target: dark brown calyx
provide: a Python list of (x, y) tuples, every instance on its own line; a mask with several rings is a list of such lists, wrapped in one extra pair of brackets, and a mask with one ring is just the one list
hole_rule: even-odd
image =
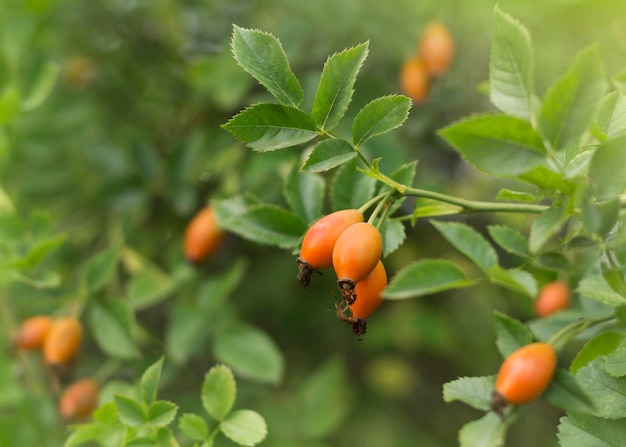
[(298, 271), (297, 280), (301, 287), (305, 288), (309, 285), (312, 275), (315, 270), (302, 258), (298, 256), (297, 260), (299, 272)]
[(338, 286), (342, 293), (342, 297), (347, 304), (351, 305), (355, 303), (357, 296), (354, 290), (355, 284), (354, 280), (343, 278), (337, 281)]

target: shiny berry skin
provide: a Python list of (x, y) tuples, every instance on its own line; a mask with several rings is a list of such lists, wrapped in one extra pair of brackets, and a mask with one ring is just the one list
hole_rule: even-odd
[(207, 205), (194, 216), (187, 226), (184, 236), (184, 253), (187, 259), (192, 262), (199, 262), (205, 260), (214, 252), (221, 242), (224, 236), (224, 232), (219, 226), (215, 216), (214, 209)]
[(360, 222), (350, 226), (339, 236), (333, 250), (333, 267), (338, 279), (338, 284), (347, 303), (352, 304), (356, 298), (354, 290), (355, 285), (372, 272), (378, 263), (382, 254), (382, 238), (378, 229), (367, 222)]
[(570, 289), (567, 283), (560, 281), (556, 281), (547, 284), (543, 287), (534, 303), (534, 310), (536, 315), (540, 317), (546, 317), (558, 311), (569, 308), (571, 295)]
[(366, 277), (357, 283), (354, 290), (357, 297), (356, 301), (349, 306), (352, 316), (356, 318), (369, 318), (374, 311), (379, 307), (383, 300), (382, 292), (387, 285), (387, 276), (383, 263), (379, 260), (373, 271)]
[(363, 222), (364, 216), (358, 209), (345, 209), (328, 214), (317, 221), (308, 229), (304, 236), (298, 261), (300, 272), (298, 276), (298, 280), (301, 286), (306, 287), (310, 281), (311, 271), (331, 267), (333, 260), (333, 250), (336, 242), (340, 235), (350, 226), (359, 222)]
[(419, 43), (419, 53), (424, 62), (427, 72), (432, 76), (438, 76), (444, 73), (449, 67), (453, 60), (455, 52), (455, 44), (452, 36), (446, 27), (442, 24), (438, 22), (431, 22), (425, 29)]
[(80, 321), (72, 317), (65, 317), (55, 321), (43, 346), (44, 361), (50, 365), (64, 365), (69, 363), (76, 357), (82, 341), (83, 329)]
[(59, 411), (62, 418), (67, 421), (84, 419), (90, 416), (93, 411), (96, 407), (98, 402), (99, 386), (97, 382), (91, 379), (81, 379), (71, 384), (62, 394), (59, 401)]
[(37, 315), (24, 320), (20, 327), (16, 337), (16, 344), (18, 348), (26, 350), (35, 350), (42, 347), (53, 325), (53, 319), (44, 315)]
[(492, 407), (497, 411), (508, 405), (518, 405), (527, 403), (539, 397), (548, 387), (553, 377), (557, 361), (556, 352), (550, 344), (543, 342), (536, 342), (524, 346), (511, 353), (502, 364), (497, 375), (492, 402)]
[(400, 73), (400, 85), (403, 93), (407, 96), (411, 98), (414, 104), (422, 104), (427, 100), (430, 88), (430, 80), (428, 72), (422, 59), (418, 57), (410, 57), (403, 62)]

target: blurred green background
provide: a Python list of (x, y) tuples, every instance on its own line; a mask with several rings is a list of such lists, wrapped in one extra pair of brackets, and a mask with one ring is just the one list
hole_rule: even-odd
[[(234, 61), (228, 47), (233, 25), (270, 31), (280, 39), (310, 105), (326, 56), (369, 39), (371, 51), (358, 79), (350, 116), (374, 97), (400, 92), (398, 76), (402, 61), (414, 51), (425, 24), (436, 19), (448, 26), (457, 44), (453, 68), (434, 84), (427, 103), (414, 107), (404, 128), (373, 141), (370, 150), (383, 156), (383, 170), (419, 158), (417, 186), (475, 199), (492, 199), (502, 185), (472, 170), (435, 134), (436, 130), (466, 115), (493, 110), (478, 86), (487, 80), (493, 0), (389, 0), (384, 2), (271, 0), (0, 0), (0, 194), (2, 254), (13, 244), (22, 251), (44, 236), (65, 234), (64, 245), (18, 279), (0, 271), (3, 344), (0, 354), (0, 446), (61, 446), (69, 431), (56, 414), (55, 399), (36, 355), (14, 353), (10, 337), (20, 320), (37, 313), (62, 314), (80, 302), (85, 305), (86, 339), (75, 375), (105, 376), (105, 397), (133, 382), (145, 367), (165, 352), (167, 365), (160, 396), (181, 405), (181, 412), (200, 409), (199, 392), (205, 371), (224, 356), (220, 336), (224, 322), (241, 321), (269, 335), (282, 354), (279, 379), (240, 375), (238, 407), (256, 409), (267, 418), (270, 433), (262, 445), (274, 447), (375, 446), (455, 446), (458, 428), (481, 414), (459, 404), (442, 402), (441, 384), (460, 376), (493, 374), (501, 361), (493, 344), (492, 309), (498, 309), (525, 320), (531, 316), (529, 303), (506, 291), (486, 285), (418, 300), (385, 303), (372, 319), (366, 339), (358, 343), (332, 313), (333, 275), (320, 276), (303, 292), (295, 282), (296, 264), (292, 253), (253, 244), (231, 235), (211, 260), (195, 268), (182, 258), (181, 237), (188, 220), (210, 199), (249, 191), (266, 201), (283, 205), (282, 180), (301, 156), (299, 148), (264, 154), (251, 153), (219, 127), (242, 108), (268, 96)], [(626, 58), (626, 3), (615, 0), (505, 0), (497, 4), (530, 28), (535, 48), (537, 91), (542, 95), (549, 83), (565, 71), (578, 51), (594, 41), (600, 48), (608, 77), (623, 71)], [(508, 437), (507, 446), (556, 446), (556, 425), (561, 414), (540, 400), (526, 407)], [(403, 246), (386, 260), (388, 274), (421, 257), (451, 257), (471, 274), (471, 267), (424, 222), (418, 223)], [(132, 339), (141, 355), (107, 345), (91, 309), (97, 302), (114, 297), (130, 301)], [(81, 267), (108, 246), (119, 249), (119, 266), (107, 285), (92, 295), (81, 290)], [(58, 68), (58, 76), (46, 102), (30, 111), (27, 102), (38, 79)], [(524, 216), (483, 216), (461, 217), (479, 229), (498, 220), (525, 229), (529, 221)], [(223, 301), (211, 302), (215, 278), (243, 275)], [(196, 309), (204, 309), (203, 329), (181, 335)], [(232, 445), (220, 437), (216, 446)]]

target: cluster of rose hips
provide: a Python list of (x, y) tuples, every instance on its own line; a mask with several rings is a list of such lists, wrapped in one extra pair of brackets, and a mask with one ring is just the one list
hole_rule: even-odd
[[(363, 212), (357, 209), (345, 209), (328, 214), (312, 224), (304, 236), (297, 261), (299, 269), (297, 277), (299, 284), (306, 289), (314, 272), (333, 267), (337, 278), (337, 283), (342, 298), (335, 303), (337, 317), (351, 326), (353, 332), (360, 340), (367, 330), (367, 320), (383, 301), (382, 294), (387, 285), (387, 273), (381, 260), (382, 252), (382, 239), (378, 228), (365, 220)], [(552, 344), (544, 342), (535, 342), (522, 347), (510, 354), (499, 368), (490, 406), (500, 414), (509, 405), (518, 405), (530, 402), (543, 393), (550, 384), (556, 367), (557, 356)], [(196, 214), (187, 227), (184, 239), (184, 253), (191, 262), (200, 262), (213, 253), (223, 238), (224, 230), (219, 227), (213, 210), (209, 205)], [(543, 286), (534, 304), (535, 315), (544, 317), (569, 307), (571, 294), (568, 284), (562, 281), (554, 281)]]
[(382, 251), (382, 239), (379, 230), (369, 222), (364, 222), (364, 214), (358, 209), (345, 209), (326, 215), (311, 226), (304, 236), (299, 256), (297, 260), (299, 268), (298, 281), (303, 288), (308, 286), (312, 273), (318, 270), (333, 267), (337, 277), (337, 283), (342, 295), (341, 302), (336, 303), (337, 315), (341, 320), (350, 324), (355, 335), (362, 338), (367, 328), (367, 319), (383, 301), (382, 293), (387, 284), (387, 274), (381, 259)]
[(416, 104), (423, 104), (428, 97), (432, 82), (444, 73), (450, 66), (454, 57), (455, 49), (454, 40), (445, 26), (438, 22), (432, 22), (425, 29), (421, 36), (415, 53), (405, 59), (400, 72), (400, 82), (402, 90)]
[[(18, 349), (29, 351), (35, 351), (40, 350), (45, 364), (51, 374), (60, 374), (72, 369), (78, 356), (83, 336), (83, 328), (81, 322), (73, 317), (66, 317), (55, 319), (45, 315), (37, 315), (24, 320), (20, 326), (15, 337), (15, 343)], [(91, 378), (85, 378), (73, 382), (64, 389), (59, 398), (58, 405), (59, 411), (63, 419), (67, 421), (80, 420), (90, 416), (97, 405), (99, 392), (99, 384)]]

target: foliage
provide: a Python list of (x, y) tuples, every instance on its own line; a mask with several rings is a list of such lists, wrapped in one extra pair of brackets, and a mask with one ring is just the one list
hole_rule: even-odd
[[(622, 445), (624, 429), (624, 197), (625, 79), (619, 31), (622, 6), (609, 2), (545, 2), (540, 9), (510, 1), (494, 8), (491, 0), (461, 4), (400, 0), (364, 6), (354, 2), (170, 2), (5, 0), (0, 18), (0, 397), (0, 445), (255, 445), (321, 447), (328, 445), (451, 445), (458, 434), (459, 445)], [(360, 343), (335, 319), (333, 274), (315, 275), (306, 293), (297, 287), (295, 258), (304, 233), (322, 215), (345, 208), (360, 208), (383, 235), (383, 260), (390, 280), (383, 304), (370, 319), (366, 336)], [(543, 397), (529, 407), (506, 408), (503, 419), (491, 410), (491, 394), (499, 359), (534, 340), (550, 341), (559, 351), (559, 367)], [(433, 17), (449, 25), (458, 47), (454, 64), (432, 80), (427, 99), (419, 105), (401, 94), (398, 76), (403, 58), (414, 54), (420, 34)], [(48, 368), (38, 351), (17, 350), (12, 339), (21, 322), (34, 315), (78, 318), (84, 326), (83, 344), (73, 363)], [(191, 264), (183, 254), (183, 233), (195, 213), (209, 204), (227, 235), (209, 259)], [(99, 407), (90, 419), (64, 424), (56, 407), (64, 387), (82, 377), (93, 377), (101, 386)], [(556, 279), (565, 280), (573, 290), (571, 308), (541, 319), (531, 313), (539, 288)]]

